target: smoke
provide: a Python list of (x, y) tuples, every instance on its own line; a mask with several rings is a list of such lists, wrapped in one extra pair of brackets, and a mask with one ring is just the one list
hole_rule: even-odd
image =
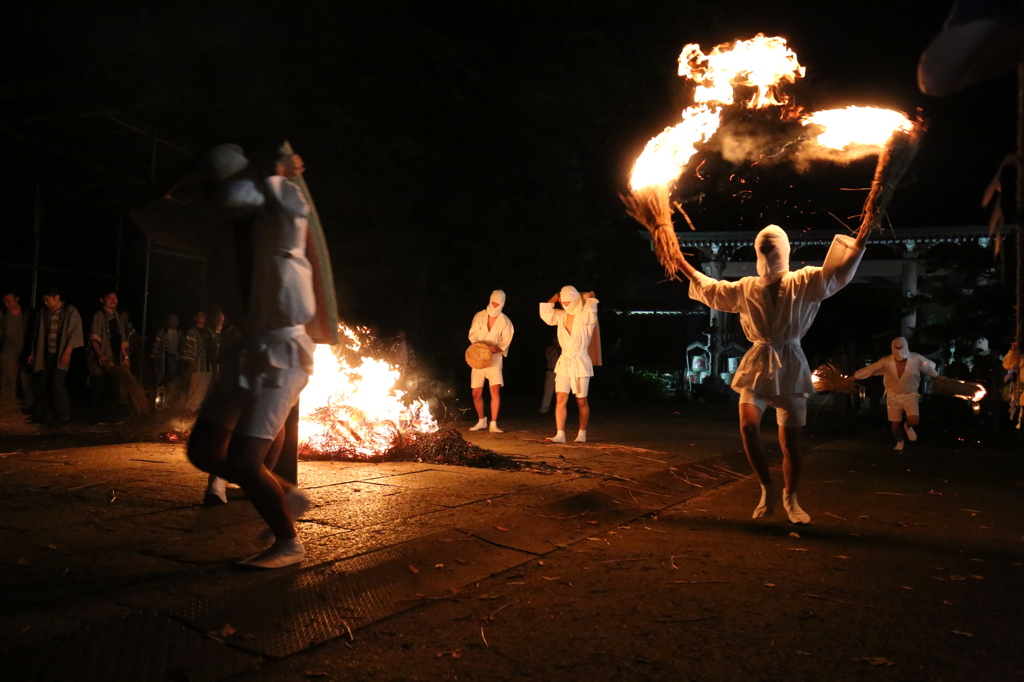
[(854, 144), (839, 150), (819, 145), (815, 140), (823, 128), (815, 125), (806, 126), (794, 121), (768, 121), (752, 119), (732, 120), (723, 125), (712, 140), (712, 145), (727, 162), (736, 165), (756, 163), (764, 165), (790, 164), (800, 173), (806, 172), (815, 161), (839, 165), (847, 165), (866, 157), (879, 154), (879, 145)]

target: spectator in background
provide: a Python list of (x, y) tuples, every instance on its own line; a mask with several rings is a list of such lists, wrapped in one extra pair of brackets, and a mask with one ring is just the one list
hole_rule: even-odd
[(37, 375), (35, 416), (38, 422), (66, 426), (70, 420), (70, 405), (66, 385), (66, 379), (73, 350), (84, 345), (83, 340), (82, 322), (79, 312), (72, 306), (63, 302), (59, 288), (49, 288), (43, 296), (44, 308), (38, 318), (32, 351), (28, 361)]
[(182, 339), (179, 327), (179, 317), (175, 314), (170, 312), (165, 318), (163, 327), (157, 332), (151, 353), (155, 381), (157, 386), (163, 386), (172, 382), (178, 374), (179, 353)]
[(91, 325), (89, 339), (89, 350), (87, 358), (91, 404), (91, 420), (95, 424), (119, 419), (115, 414), (118, 397), (115, 381), (106, 370), (113, 367), (129, 368), (128, 350), (129, 340), (121, 318), (117, 310), (118, 298), (116, 292), (109, 291), (100, 298), (101, 308), (94, 314)]
[(213, 374), (214, 363), (216, 356), (216, 339), (214, 333), (206, 324), (207, 319), (206, 312), (199, 311), (194, 314), (194, 326), (188, 332), (183, 343), (180, 356), (189, 373), (189, 390), (185, 408), (195, 413), (202, 404), (210, 385)]
[(10, 405), (16, 404), (18, 384), (20, 384), (25, 407), (32, 408), (34, 403), (33, 376), (28, 366), (28, 357), (31, 351), (34, 315), (32, 310), (20, 307), (20, 299), (15, 291), (10, 291), (3, 298), (4, 308), (0, 313), (0, 400)]

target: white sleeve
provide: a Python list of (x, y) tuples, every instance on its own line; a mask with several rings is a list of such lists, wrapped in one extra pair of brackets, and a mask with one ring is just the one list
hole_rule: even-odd
[(540, 303), (539, 313), (542, 320), (550, 326), (557, 326), (559, 322), (559, 311), (554, 310), (554, 304), (549, 302)]
[(736, 313), (741, 312), (741, 306), (744, 296), (740, 282), (733, 282), (718, 280), (696, 271), (690, 278), (690, 283), (688, 293), (689, 297), (722, 312)]
[(881, 374), (884, 372), (884, 365), (885, 357), (874, 363), (855, 372), (853, 378), (858, 380), (865, 379), (869, 377)]
[(475, 314), (472, 322), (468, 336), (470, 343), (477, 343), (482, 337), (480, 337), (478, 320), (480, 316), (479, 312)]
[(507, 358), (508, 350), (514, 334), (514, 328), (509, 318), (495, 345), (499, 348), (503, 356)]

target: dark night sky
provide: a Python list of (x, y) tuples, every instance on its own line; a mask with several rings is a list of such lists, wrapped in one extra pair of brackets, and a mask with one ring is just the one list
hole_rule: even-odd
[[(426, 350), (461, 346), (469, 319), (496, 286), (509, 292), (508, 312), (527, 326), (537, 304), (566, 282), (597, 290), (608, 305), (629, 301), (677, 305), (686, 299), (683, 286), (662, 284), (659, 267), (617, 201), (630, 166), (647, 139), (675, 121), (687, 99), (675, 62), (684, 43), (699, 42), (703, 48), (759, 33), (786, 36), (808, 74), (788, 92), (810, 110), (869, 103), (913, 112), (919, 106), (931, 124), (912, 182), (899, 193), (891, 213), (894, 228), (986, 222), (979, 198), (1003, 155), (1013, 148), (1016, 82), (1009, 75), (947, 100), (926, 97), (916, 90), (916, 60), (945, 18), (947, 3), (913, 2), (818, 3), (819, 10), (787, 3), (594, 0), (473, 3), (374, 2), (283, 2), (163, 3), (129, 9), (83, 2), (4, 10), (4, 120), (57, 112), (109, 110), (168, 139), (195, 146), (260, 133), (287, 135), (307, 162), (309, 182), (331, 240), (333, 259), (349, 318), (379, 325), (384, 333), (405, 329)], [(864, 195), (839, 189), (867, 187), (874, 160), (844, 168), (818, 168), (809, 173), (733, 170), (760, 189), (740, 205), (725, 177), (709, 178), (701, 189), (711, 199), (692, 213), (701, 229), (758, 229), (769, 219), (791, 229), (836, 227), (828, 211), (844, 218), (857, 213)]]

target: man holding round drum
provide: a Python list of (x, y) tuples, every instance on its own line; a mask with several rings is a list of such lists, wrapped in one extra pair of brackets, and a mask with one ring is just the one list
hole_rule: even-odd
[[(488, 428), (491, 433), (503, 433), (497, 424), (500, 405), (500, 390), (503, 383), (502, 366), (514, 333), (514, 328), (509, 318), (502, 311), (507, 297), (502, 290), (494, 290), (491, 295), (487, 308), (476, 313), (473, 319), (468, 337), (471, 344), (486, 344), (491, 354), (490, 363), (480, 369), (473, 367), (471, 374), (471, 385), (473, 402), (479, 421), (469, 430), (476, 431)], [(491, 405), (491, 419), (489, 425), (485, 412), (483, 389), (486, 380), (490, 385)]]

